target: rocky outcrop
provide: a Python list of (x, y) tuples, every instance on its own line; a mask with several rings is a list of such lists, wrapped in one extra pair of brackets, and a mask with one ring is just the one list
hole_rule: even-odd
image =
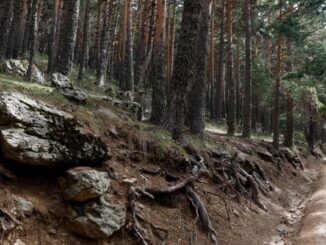
[(80, 105), (84, 105), (86, 104), (87, 96), (83, 91), (79, 89), (74, 87), (71, 81), (68, 77), (63, 75), (60, 73), (53, 73), (52, 76), (52, 80), (51, 82), (52, 86), (57, 88), (58, 92), (71, 101), (75, 103)]
[(0, 145), (2, 157), (25, 165), (50, 167), (62, 167), (67, 168), (81, 164), (96, 164), (110, 158), (107, 146), (100, 138), (88, 131), (71, 115), (41, 101), (32, 99), (20, 93), (15, 93), (5, 92), (0, 94)]
[(125, 225), (126, 219), (126, 210), (125, 206), (114, 201), (112, 199), (109, 195), (103, 195), (100, 199), (88, 202), (82, 206), (73, 207), (71, 216), (69, 219), (70, 226), (72, 231), (83, 236), (95, 239), (106, 238), (111, 236), (114, 232), (119, 230)]
[[(22, 77), (26, 77), (29, 64), (28, 60), (8, 59), (4, 64), (5, 71), (11, 74), (15, 74), (20, 76)], [(46, 84), (46, 81), (42, 72), (34, 63), (32, 71), (32, 80), (33, 80), (38, 83), (43, 85)]]
[(110, 181), (107, 173), (98, 171), (94, 169), (85, 167), (79, 167), (68, 170), (64, 176), (59, 178), (59, 183), (63, 191), (64, 196), (66, 200), (71, 201), (77, 201), (82, 202), (87, 201), (91, 199), (97, 198), (104, 194), (107, 190), (110, 184)]

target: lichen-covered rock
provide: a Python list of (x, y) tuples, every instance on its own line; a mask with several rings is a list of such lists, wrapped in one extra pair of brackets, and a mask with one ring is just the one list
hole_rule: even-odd
[(66, 87), (62, 88), (58, 88), (58, 91), (64, 96), (71, 101), (79, 105), (84, 105), (86, 104), (87, 96), (83, 91), (77, 88), (69, 87)]
[(65, 199), (69, 201), (77, 201), (82, 202), (87, 201), (91, 199), (97, 198), (104, 194), (107, 190), (110, 184), (109, 175), (105, 172), (101, 172), (91, 168), (85, 167), (77, 167), (68, 170), (65, 175), (59, 178), (59, 183), (63, 191)]
[(53, 73), (51, 83), (52, 81), (52, 86), (56, 87), (57, 88), (71, 88), (73, 87), (71, 82), (69, 78), (60, 73)]
[(26, 165), (51, 167), (62, 167), (67, 168), (81, 164), (95, 164), (103, 161), (109, 159), (109, 151), (105, 143), (98, 137), (92, 133), (87, 131), (73, 116), (41, 101), (30, 98), (20, 93), (4, 92), (0, 94), (0, 147), (2, 156), (12, 161)]
[(126, 218), (126, 210), (125, 206), (112, 200), (112, 198), (108, 195), (103, 195), (100, 199), (88, 202), (82, 206), (74, 207), (69, 221), (72, 231), (83, 236), (95, 239), (108, 238), (115, 232), (122, 228), (125, 224)]
[[(26, 77), (29, 64), (28, 60), (9, 59), (4, 63), (4, 67), (7, 72), (13, 74), (20, 75), (18, 76)], [(34, 63), (32, 70), (32, 80), (36, 81), (38, 83), (43, 85), (46, 84), (46, 81), (42, 72)]]

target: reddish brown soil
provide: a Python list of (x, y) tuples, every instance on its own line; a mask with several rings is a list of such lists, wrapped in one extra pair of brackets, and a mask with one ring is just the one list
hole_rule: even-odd
[[(279, 170), (275, 163), (262, 160), (254, 153), (250, 159), (256, 161), (264, 171), (266, 176), (275, 188), (270, 197), (266, 197), (260, 194), (261, 200), (268, 209), (268, 213), (263, 211), (250, 201), (241, 197), (240, 202), (236, 198), (217, 189), (217, 185), (210, 176), (202, 177), (195, 185), (195, 189), (205, 203), (212, 222), (217, 231), (219, 244), (224, 245), (251, 245), (290, 244), (298, 230), (298, 226), (310, 189), (311, 183), (307, 178), (314, 179), (320, 166), (315, 159), (304, 159), (306, 170), (302, 172), (294, 169), (290, 163), (284, 163)], [(12, 211), (14, 204), (11, 196), (16, 195), (21, 196), (35, 203), (36, 210), (34, 214), (28, 217), (17, 216), (23, 223), (22, 228), (16, 230), (6, 237), (4, 244), (13, 244), (18, 238), (27, 244), (122, 244), (138, 244), (126, 228), (116, 233), (111, 239), (100, 241), (94, 241), (76, 236), (70, 231), (65, 222), (68, 206), (62, 199), (61, 192), (57, 184), (57, 173), (50, 175), (41, 172), (32, 174), (18, 174), (18, 181), (14, 182), (4, 179), (0, 181), (0, 207), (8, 211)], [(153, 169), (159, 168), (183, 179), (189, 174), (169, 161), (154, 161), (151, 153), (145, 154), (130, 154), (135, 150), (129, 138), (118, 136), (113, 136), (108, 134), (108, 142), (114, 158), (98, 168), (104, 170), (113, 169), (117, 174), (118, 178), (112, 181), (110, 192), (115, 198), (123, 202), (127, 203), (130, 184), (123, 183), (125, 178), (137, 178), (139, 185), (160, 186), (172, 185), (162, 177), (141, 173), (140, 168)], [(180, 193), (170, 198), (159, 200), (142, 199), (139, 204), (145, 219), (156, 225), (168, 230), (168, 237), (165, 244), (189, 244), (191, 237), (195, 234), (197, 238), (197, 244), (210, 244), (205, 231), (198, 225), (194, 224), (195, 215), (193, 209), (184, 193)], [(228, 138), (217, 135), (213, 135), (218, 147), (224, 144), (238, 148), (239, 144), (258, 146), (258, 142), (236, 138)], [(148, 237), (156, 244), (163, 244), (161, 240), (150, 231)], [(145, 228), (151, 229), (145, 223)]]

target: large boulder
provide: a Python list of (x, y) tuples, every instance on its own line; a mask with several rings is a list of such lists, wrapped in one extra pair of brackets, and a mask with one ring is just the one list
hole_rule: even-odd
[(106, 145), (101, 138), (88, 131), (71, 115), (41, 101), (30, 98), (20, 93), (4, 92), (0, 94), (0, 147), (2, 156), (9, 160), (26, 165), (50, 167), (62, 167), (67, 168), (82, 164), (95, 164), (103, 161), (109, 159), (109, 151)]
[[(29, 64), (28, 60), (9, 59), (4, 63), (4, 67), (7, 72), (9, 73), (18, 75), (22, 77), (26, 77), (27, 76), (27, 72), (29, 65)], [(33, 64), (32, 71), (32, 80), (33, 80), (38, 83), (43, 85), (46, 84), (46, 81), (42, 72), (35, 64)]]
[(94, 169), (87, 167), (77, 167), (68, 170), (65, 175), (59, 178), (59, 183), (63, 191), (65, 199), (69, 201), (75, 201), (82, 202), (87, 201), (91, 199), (97, 198), (104, 194), (107, 190), (110, 184), (108, 173), (98, 171)]
[(114, 232), (119, 230), (125, 225), (126, 219), (126, 210), (125, 206), (115, 201), (108, 195), (103, 195), (101, 198), (96, 200), (87, 202), (84, 206), (77, 206), (72, 209), (72, 213), (69, 220), (70, 227), (74, 232), (83, 236), (95, 239), (99, 239), (106, 238), (110, 237)]

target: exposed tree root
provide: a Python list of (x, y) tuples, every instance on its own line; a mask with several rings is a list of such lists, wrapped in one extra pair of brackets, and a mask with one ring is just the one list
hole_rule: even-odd
[[(193, 189), (191, 186), (186, 186), (186, 191), (188, 195), (188, 197), (195, 209), (197, 215), (201, 221), (202, 224), (205, 231), (208, 231), (208, 235), (211, 241), (215, 244), (217, 244), (217, 234), (214, 228), (213, 227), (211, 222), (206, 208), (199, 196)], [(197, 216), (196, 219), (198, 219)]]
[(192, 169), (192, 175), (180, 182), (172, 186), (167, 186), (154, 188), (148, 187), (138, 187), (132, 186), (130, 190), (129, 203), (129, 208), (131, 212), (131, 216), (130, 221), (128, 226), (131, 231), (138, 239), (142, 244), (147, 245), (153, 244), (150, 240), (147, 235), (148, 231), (140, 225), (140, 220), (149, 224), (154, 235), (158, 237), (162, 240), (167, 239), (168, 231), (149, 222), (145, 220), (137, 209), (136, 201), (142, 197), (142, 196), (146, 196), (152, 199), (156, 196), (163, 195), (171, 195), (177, 192), (181, 191), (185, 191), (191, 203), (195, 209), (196, 213), (195, 225), (199, 218), (212, 243), (217, 244), (217, 234), (211, 222), (206, 208), (204, 204), (197, 193), (191, 187), (194, 182), (199, 179), (199, 177), (208, 172), (203, 162), (203, 158), (197, 158), (199, 159), (189, 161), (193, 164)]
[(7, 235), (18, 226), (22, 225), (21, 224), (17, 219), (8, 212), (5, 210), (0, 208), (0, 228), (1, 232), (0, 243), (1, 245), (3, 242), (4, 236)]

